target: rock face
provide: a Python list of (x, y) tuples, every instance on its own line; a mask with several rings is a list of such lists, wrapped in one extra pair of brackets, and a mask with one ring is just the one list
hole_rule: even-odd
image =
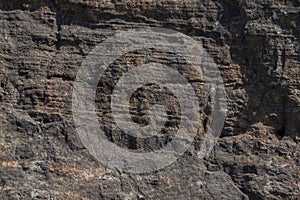
[[(299, 144), (300, 130), (300, 0), (279, 1), (237, 0), (203, 0), (199, 1), (189, 0), (174, 1), (164, 0), (105, 0), (101, 1), (85, 0), (66, 0), (62, 1), (38, 0), (13, 1), (0, 0), (0, 146), (0, 199), (7, 199), (258, 199), (300, 199), (300, 148)], [(203, 159), (198, 159), (197, 152), (199, 145), (196, 138), (193, 146), (173, 164), (161, 170), (143, 174), (131, 174), (108, 168), (92, 157), (81, 142), (75, 129), (72, 114), (72, 86), (81, 63), (92, 49), (109, 37), (119, 32), (142, 27), (162, 27), (183, 33), (201, 42), (220, 70), (225, 84), (228, 107), (227, 115), (223, 131), (209, 156)], [(150, 59), (168, 64), (173, 57), (161, 52), (132, 52), (116, 62), (116, 66), (130, 65), (128, 61), (151, 54)], [(108, 82), (103, 81), (95, 98), (101, 111), (109, 105), (109, 95), (105, 96), (112, 89)], [(110, 140), (123, 147), (135, 150), (143, 145), (136, 140), (108, 134)], [(136, 123), (147, 123), (148, 118), (140, 115), (138, 106), (132, 113)], [(144, 143), (144, 150), (159, 148), (156, 142)], [(138, 90), (132, 100), (132, 105), (139, 105), (141, 95)], [(202, 115), (200, 128), (205, 131), (205, 117), (209, 117), (209, 111)], [(111, 118), (98, 115), (108, 120), (108, 128), (112, 125)], [(209, 102), (209, 98), (203, 95), (204, 102)]]

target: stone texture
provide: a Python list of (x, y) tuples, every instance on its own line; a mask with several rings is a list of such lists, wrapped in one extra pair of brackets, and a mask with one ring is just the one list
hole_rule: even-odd
[[(84, 0), (66, 0), (62, 1), (38, 0), (13, 1), (0, 0), (0, 184), (0, 199), (256, 199), (299, 199), (300, 189), (300, 63), (300, 0), (273, 1), (243, 0), (203, 0), (199, 1), (189, 0), (180, 1), (158, 0), (106, 0), (100, 1)], [(202, 160), (197, 159), (198, 140), (202, 137), (197, 138), (193, 147), (176, 162), (162, 170), (147, 174), (128, 174), (107, 168), (93, 158), (81, 143), (74, 127), (71, 109), (72, 103), (72, 85), (82, 61), (93, 48), (107, 38), (122, 30), (149, 26), (154, 27), (162, 27), (179, 31), (200, 41), (219, 67), (225, 84), (228, 102), (228, 111), (225, 125), (221, 136), (209, 157)], [(103, 112), (109, 105), (109, 96), (104, 95), (112, 89), (104, 81), (99, 85), (98, 100)], [(134, 149), (143, 145), (137, 141), (115, 135), (110, 139), (122, 146)], [(165, 63), (175, 62), (171, 55), (152, 51), (151, 59)], [(146, 52), (134, 52), (121, 58), (115, 65), (120, 67), (130, 59), (134, 59)], [(143, 150), (160, 147), (153, 143), (148, 143)], [(205, 91), (202, 95), (204, 105), (209, 101)], [(112, 126), (108, 115), (98, 116), (108, 120), (108, 127)], [(202, 122), (209, 116), (209, 112), (204, 112)], [(205, 131), (205, 123), (202, 123), (201, 129)]]

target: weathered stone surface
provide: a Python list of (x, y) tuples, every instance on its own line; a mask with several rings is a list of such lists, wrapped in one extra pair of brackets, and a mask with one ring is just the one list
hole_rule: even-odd
[[(0, 199), (256, 199), (300, 199), (300, 144), (300, 4), (298, 0), (277, 1), (239, 0), (228, 1), (206, 0), (198, 1), (190, 0), (178, 1), (160, 0), (156, 1), (126, 0), (95, 1), (89, 0), (39, 1), (35, 0), (15, 1), (0, 0), (0, 180)], [(72, 115), (72, 85), (82, 61), (93, 48), (107, 38), (122, 30), (149, 26), (154, 27), (162, 27), (179, 31), (202, 42), (204, 47), (218, 65), (224, 80), (228, 101), (228, 111), (225, 125), (222, 134), (209, 157), (202, 160), (197, 158), (198, 141), (202, 137), (197, 138), (193, 147), (176, 162), (162, 170), (147, 174), (126, 174), (113, 169), (108, 169), (92, 157), (82, 144), (75, 130)], [(142, 146), (146, 150), (161, 147), (142, 143), (116, 135), (110, 139), (124, 147), (135, 149)], [(112, 88), (104, 79), (99, 85), (98, 100), (101, 112), (109, 106), (109, 95), (105, 96)], [(118, 60), (115, 67), (121, 68), (125, 64), (130, 67), (129, 59), (138, 60), (136, 64), (143, 64), (143, 52), (132, 52)], [(151, 52), (153, 61), (164, 63), (182, 64), (171, 55), (161, 52)], [(197, 93), (202, 97), (204, 107), (209, 101), (206, 93), (199, 85)], [(209, 116), (209, 111), (204, 111), (200, 128), (203, 132), (207, 128), (204, 122)], [(99, 119), (106, 119), (108, 129), (112, 123), (109, 115), (99, 115)], [(192, 84), (201, 85), (201, 79)]]

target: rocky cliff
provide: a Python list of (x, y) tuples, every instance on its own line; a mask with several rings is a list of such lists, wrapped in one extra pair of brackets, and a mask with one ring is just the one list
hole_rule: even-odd
[[(300, 190), (300, 62), (300, 0), (181, 0), (98, 0), (21, 0), (0, 0), (0, 164), (0, 199), (7, 199), (259, 199), (300, 199)], [(180, 32), (200, 42), (218, 66), (224, 82), (228, 107), (224, 128), (211, 153), (202, 160), (197, 157), (201, 136), (196, 138), (191, 148), (175, 162), (167, 167), (150, 173), (138, 174), (125, 173), (107, 167), (93, 157), (82, 143), (75, 129), (72, 114), (72, 88), (77, 73), (83, 61), (93, 49), (107, 38), (121, 31), (146, 27), (160, 27)], [(121, 58), (114, 64), (121, 69), (135, 60), (150, 56), (150, 60), (169, 64), (173, 57), (165, 53), (149, 50), (140, 52), (133, 52)], [(99, 115), (99, 119), (107, 119), (106, 130), (111, 141), (117, 143), (121, 146), (135, 150), (144, 146), (144, 150), (161, 147), (156, 142), (142, 144), (137, 140), (109, 134), (112, 125), (111, 118), (106, 115)], [(109, 106), (109, 94), (112, 89), (108, 79), (99, 84), (96, 100), (100, 105), (98, 109), (102, 110)], [(200, 128), (205, 132), (210, 112), (203, 112)], [(202, 97), (205, 104), (210, 101), (205, 93)], [(137, 123), (143, 124), (141, 116), (137, 113)], [(141, 94), (137, 91), (133, 104)]]

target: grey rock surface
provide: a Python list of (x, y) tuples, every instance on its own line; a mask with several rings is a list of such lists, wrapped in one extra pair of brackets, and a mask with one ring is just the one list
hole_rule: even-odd
[[(300, 199), (300, 4), (299, 0), (274, 1), (268, 0), (203, 0), (199, 1), (189, 0), (178, 1), (160, 0), (156, 1), (148, 0), (65, 0), (61, 1), (40, 0), (0, 0), (0, 173), (0, 199), (254, 199)], [(108, 168), (93, 158), (82, 143), (75, 129), (72, 114), (72, 87), (78, 70), (88, 53), (98, 44), (118, 32), (142, 27), (163, 27), (181, 32), (201, 42), (220, 70), (225, 84), (228, 104), (228, 111), (223, 131), (209, 156), (203, 159), (197, 157), (201, 136), (197, 136), (192, 147), (174, 163), (162, 170), (143, 174), (129, 174)], [(150, 55), (150, 60), (181, 65), (181, 62), (165, 52), (143, 51), (132, 52), (117, 60), (114, 65), (121, 75), (124, 71), (123, 66), (136, 65), (143, 62), (145, 55)], [(125, 138), (121, 135), (109, 135), (114, 120), (107, 114), (98, 115), (108, 133), (110, 140), (125, 148), (149, 150), (159, 148), (161, 144), (154, 141), (145, 144), (131, 138)], [(108, 78), (99, 83), (99, 90), (95, 98), (99, 105), (99, 112), (105, 113), (110, 105), (109, 98), (112, 89)], [(209, 110), (202, 113), (200, 129), (204, 134), (208, 127)], [(207, 95), (200, 86), (198, 92), (205, 106), (210, 101)], [(132, 111), (137, 123), (147, 123), (147, 119), (139, 116), (138, 109)], [(131, 104), (136, 105), (141, 94), (137, 93)], [(192, 84), (201, 85), (201, 79)], [(128, 61), (137, 60), (135, 64)], [(166, 132), (173, 130), (169, 127)]]

